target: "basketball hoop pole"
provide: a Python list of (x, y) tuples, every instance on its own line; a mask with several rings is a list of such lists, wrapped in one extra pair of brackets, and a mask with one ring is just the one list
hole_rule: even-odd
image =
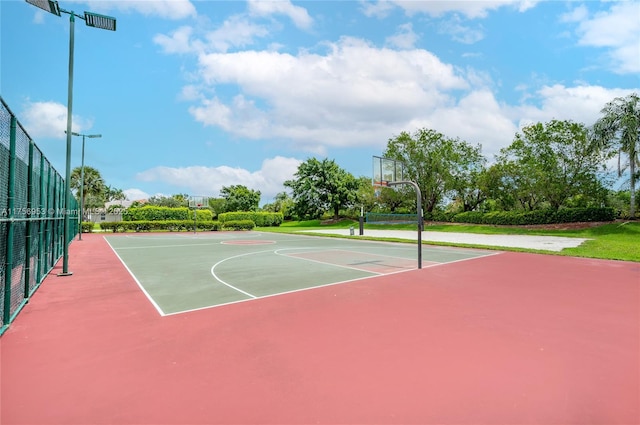
[(422, 211), (421, 196), (421, 192), (419, 186), (415, 182), (411, 181), (396, 181), (394, 182), (388, 182), (388, 186), (392, 186), (405, 184), (413, 186), (416, 192), (417, 198), (418, 233), (418, 269), (422, 269), (422, 238), (423, 220)]

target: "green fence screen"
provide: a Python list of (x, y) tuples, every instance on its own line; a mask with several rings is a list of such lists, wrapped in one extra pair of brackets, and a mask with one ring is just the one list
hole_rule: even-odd
[(30, 297), (63, 254), (64, 234), (64, 215), (69, 213), (69, 233), (66, 239), (67, 243), (72, 240), (78, 229), (77, 202), (74, 197), (70, 195), (71, 205), (65, 209), (64, 179), (52, 166), (37, 147), (0, 96), (0, 302), (0, 335), (4, 332)]

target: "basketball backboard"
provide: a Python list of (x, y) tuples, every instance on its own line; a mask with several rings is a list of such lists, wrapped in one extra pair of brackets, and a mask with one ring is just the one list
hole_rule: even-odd
[(373, 156), (373, 164), (372, 185), (375, 187), (388, 187), (390, 183), (396, 182), (404, 180), (404, 164), (400, 161), (388, 158), (385, 158), (377, 156)]
[(208, 202), (209, 198), (204, 196), (190, 196), (188, 200), (189, 206), (189, 208), (208, 208), (209, 206)]

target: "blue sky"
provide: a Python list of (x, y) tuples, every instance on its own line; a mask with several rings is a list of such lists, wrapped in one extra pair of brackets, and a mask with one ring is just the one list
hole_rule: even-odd
[[(219, 196), (220, 187), (240, 184), (262, 192), (261, 203), (270, 202), (308, 157), (330, 158), (356, 176), (371, 176), (372, 156), (382, 154), (388, 140), (401, 132), (427, 128), (480, 145), (489, 161), (525, 124), (568, 118), (591, 126), (608, 100), (640, 91), (640, 2), (634, 1), (348, 1), (257, 1), (111, 0), (107, 1), (60, 1), (60, 7), (81, 14), (86, 10), (116, 17), (118, 29), (114, 32), (88, 27), (76, 19), (73, 115), (73, 132), (102, 135), (102, 139), (87, 139), (84, 164), (99, 169), (109, 186), (123, 189), (131, 200), (178, 193)], [(0, 94), (53, 165), (64, 175), (69, 33), (69, 15), (54, 16), (20, 0), (3, 0), (0, 4)], [(81, 137), (73, 140), (72, 167), (81, 165)]]

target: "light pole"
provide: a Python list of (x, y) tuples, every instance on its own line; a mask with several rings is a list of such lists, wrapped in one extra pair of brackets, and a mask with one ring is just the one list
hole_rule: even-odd
[(85, 138), (100, 138), (103, 136), (100, 134), (93, 134), (89, 135), (72, 132), (72, 136), (82, 136), (82, 151), (81, 168), (80, 191), (80, 206), (79, 213), (78, 236), (78, 240), (82, 240), (82, 222), (84, 215), (84, 162), (85, 142)]
[(71, 193), (70, 192), (70, 173), (72, 126), (73, 77), (74, 53), (74, 32), (75, 16), (84, 20), (87, 26), (114, 31), (116, 30), (116, 19), (112, 17), (102, 15), (85, 11), (83, 16), (75, 14), (73, 11), (68, 11), (60, 8), (58, 2), (53, 0), (26, 0), (26, 2), (55, 15), (60, 17), (62, 13), (70, 15), (69, 65), (68, 82), (67, 127), (66, 150), (65, 198), (65, 204), (63, 210), (63, 231), (64, 235), (63, 252), (63, 269), (59, 276), (67, 276), (73, 274), (68, 269), (68, 246), (70, 242), (69, 237), (69, 210)]

